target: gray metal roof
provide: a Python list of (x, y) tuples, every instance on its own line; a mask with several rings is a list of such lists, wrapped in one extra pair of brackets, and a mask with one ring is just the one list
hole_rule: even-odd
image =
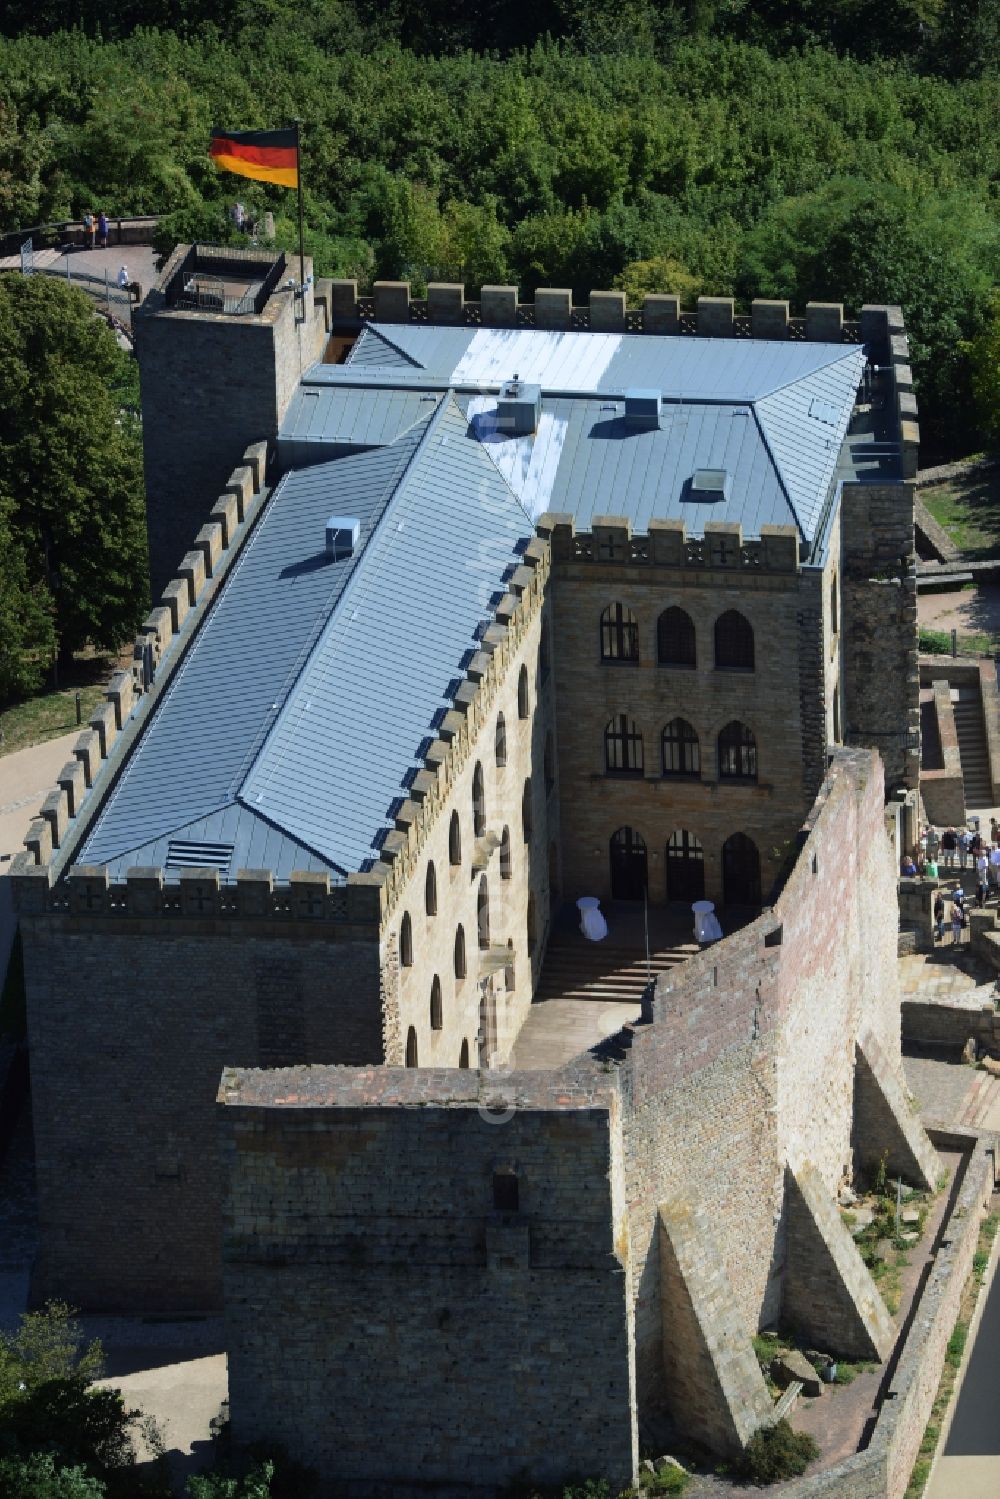
[[(427, 417), (389, 446), (288, 474), (277, 487), (76, 857), (80, 862), (107, 864), (115, 877), (136, 864), (162, 864), (170, 840), (234, 845), (229, 867), (268, 867), (281, 879), (293, 869), (328, 869), (340, 875), (363, 866), (372, 857), (407, 772), (442, 711), (517, 544), (532, 531), (527, 517), (451, 398), (440, 398)], [(325, 522), (333, 511), (361, 520), (360, 545), (348, 561), (331, 562), (325, 554)]]
[(278, 434), (277, 455), (279, 464), (284, 471), (357, 451), (389, 444), (435, 408), (437, 398), (420, 390), (380, 392), (377, 400), (363, 387), (344, 388), (338, 392), (339, 400), (330, 401), (326, 387), (304, 383), (293, 396)]

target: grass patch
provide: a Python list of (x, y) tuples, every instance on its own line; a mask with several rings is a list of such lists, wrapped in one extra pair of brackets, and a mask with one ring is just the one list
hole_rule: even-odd
[[(993, 655), (1000, 645), (1000, 638), (985, 632), (968, 634), (958, 633), (956, 639), (956, 651), (959, 656), (972, 656)], [(918, 649), (921, 654), (950, 656), (952, 648), (950, 632), (920, 628), (918, 632)]]
[(941, 1433), (942, 1423), (950, 1404), (976, 1301), (1000, 1223), (1000, 1213), (992, 1212), (985, 1217), (981, 1225), (972, 1268), (963, 1289), (956, 1326), (948, 1343), (937, 1393), (903, 1499), (920, 1499), (924, 1492)]
[(75, 696), (78, 689), (81, 696), (81, 731), (87, 724), (90, 716), (103, 697), (102, 685), (95, 684), (45, 693), (7, 709), (0, 716), (0, 726), (3, 732), (3, 741), (0, 745), (0, 755), (5, 755), (37, 744), (66, 733), (77, 727)]
[(921, 498), (932, 516), (945, 531), (963, 557), (969, 560), (988, 560), (1000, 557), (1000, 473), (991, 472), (927, 488), (921, 492)]
[(810, 1435), (794, 1431), (787, 1420), (782, 1419), (772, 1426), (759, 1430), (753, 1437), (745, 1450), (742, 1467), (745, 1476), (758, 1485), (766, 1485), (801, 1475), (812, 1461), (819, 1455), (819, 1447)]

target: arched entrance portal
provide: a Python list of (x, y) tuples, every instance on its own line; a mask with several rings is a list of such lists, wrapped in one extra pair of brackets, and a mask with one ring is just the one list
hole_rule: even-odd
[(668, 841), (666, 851), (666, 884), (668, 900), (688, 903), (703, 899), (705, 890), (703, 848), (701, 842), (687, 830), (676, 830)]
[(611, 899), (627, 901), (641, 901), (647, 886), (647, 853), (645, 840), (630, 827), (625, 826), (615, 831), (610, 841)]
[(753, 840), (740, 831), (730, 836), (723, 845), (723, 884), (725, 904), (757, 907), (761, 906), (761, 885), (759, 852)]

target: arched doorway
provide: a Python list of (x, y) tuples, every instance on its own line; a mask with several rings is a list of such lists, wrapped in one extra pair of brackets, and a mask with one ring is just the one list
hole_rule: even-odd
[(642, 900), (647, 884), (647, 853), (645, 841), (632, 827), (625, 826), (615, 831), (610, 841), (611, 897), (616, 900), (636, 901)]
[(666, 849), (666, 883), (668, 900), (688, 903), (703, 899), (705, 891), (704, 870), (704, 852), (700, 840), (687, 830), (676, 830), (668, 841)]
[(730, 836), (724, 844), (722, 852), (724, 901), (726, 905), (759, 907), (761, 903), (760, 857), (756, 844), (745, 833), (737, 832)]

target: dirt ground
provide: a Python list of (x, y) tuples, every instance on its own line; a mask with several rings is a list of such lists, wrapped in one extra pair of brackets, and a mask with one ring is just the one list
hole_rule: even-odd
[(917, 593), (918, 627), (926, 629), (949, 631), (953, 629), (964, 635), (989, 634), (1000, 638), (1000, 584), (984, 584), (976, 588), (936, 593)]

